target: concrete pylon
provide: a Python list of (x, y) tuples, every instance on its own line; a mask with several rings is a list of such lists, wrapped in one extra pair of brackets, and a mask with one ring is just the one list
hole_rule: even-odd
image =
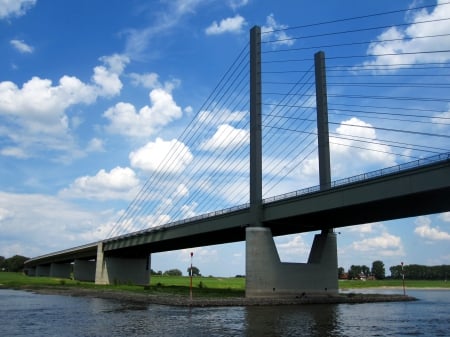
[(247, 227), (246, 232), (246, 297), (298, 297), (310, 294), (338, 294), (337, 263), (337, 253), (336, 234), (332, 232), (323, 232), (315, 236), (308, 261), (308, 263), (281, 263), (270, 229), (262, 227)]

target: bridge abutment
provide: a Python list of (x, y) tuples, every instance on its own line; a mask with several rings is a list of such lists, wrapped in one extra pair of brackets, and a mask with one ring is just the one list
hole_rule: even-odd
[(97, 251), (97, 255), (95, 279), (95, 284), (101, 284), (105, 285), (110, 284), (125, 284), (148, 285), (150, 281), (149, 257), (131, 257), (109, 256), (105, 255), (103, 248), (103, 243), (99, 243)]
[(324, 232), (315, 236), (308, 261), (308, 263), (283, 263), (280, 259), (270, 229), (261, 227), (247, 227), (246, 232), (246, 297), (269, 297), (292, 296), (301, 296), (305, 294), (334, 294), (338, 293), (337, 266), (337, 253), (336, 234), (331, 232)]

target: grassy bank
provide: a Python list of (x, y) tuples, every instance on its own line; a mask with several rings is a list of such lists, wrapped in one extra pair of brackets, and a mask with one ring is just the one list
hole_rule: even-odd
[[(0, 287), (19, 289), (35, 289), (52, 287), (59, 288), (78, 288), (93, 289), (101, 291), (124, 291), (140, 293), (157, 294), (164, 294), (184, 296), (189, 296), (190, 281), (189, 277), (157, 276), (152, 276), (150, 285), (146, 287), (131, 285), (112, 285), (104, 286), (96, 285), (91, 282), (82, 282), (66, 279), (62, 279), (46, 277), (29, 277), (20, 273), (0, 272)], [(245, 294), (245, 278), (236, 278), (198, 277), (194, 277), (192, 282), (193, 288), (193, 295), (199, 297), (243, 297)], [(344, 289), (372, 288), (381, 287), (402, 287), (402, 280), (394, 280), (357, 281), (352, 280), (350, 281), (339, 281), (339, 288)], [(440, 281), (426, 281), (406, 280), (405, 283), (406, 288), (445, 288), (450, 290), (450, 282)]]

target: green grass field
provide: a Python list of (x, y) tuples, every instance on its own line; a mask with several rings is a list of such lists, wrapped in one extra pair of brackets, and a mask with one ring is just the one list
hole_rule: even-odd
[[(0, 272), (0, 288), (27, 289), (34, 289), (48, 287), (76, 287), (100, 290), (142, 292), (157, 294), (174, 294), (182, 296), (189, 296), (190, 282), (190, 278), (185, 276), (152, 276), (150, 286), (146, 287), (131, 285), (112, 285), (104, 286), (96, 285), (91, 282), (81, 282), (68, 279), (62, 279), (46, 277), (29, 277), (21, 273)], [(193, 277), (192, 283), (194, 296), (205, 297), (243, 297), (245, 294), (245, 278), (209, 277)], [(339, 281), (339, 288), (344, 289), (373, 288), (380, 287), (402, 287), (402, 280), (389, 280), (361, 281), (351, 280)], [(433, 281), (405, 280), (405, 288), (446, 288), (450, 290), (450, 282), (442, 281)]]

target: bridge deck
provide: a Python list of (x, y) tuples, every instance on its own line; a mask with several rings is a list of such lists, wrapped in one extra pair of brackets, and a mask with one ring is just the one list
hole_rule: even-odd
[[(450, 211), (450, 159), (448, 159), (402, 171), (336, 186), (328, 189), (276, 200), (263, 204), (263, 224), (271, 229), (275, 236), (362, 224), (371, 222), (389, 220), (435, 213)], [(176, 223), (118, 237), (104, 241), (104, 252), (109, 255), (132, 256), (179, 249), (241, 241), (245, 240), (245, 228), (253, 223), (248, 206), (234, 208), (229, 212), (220, 211), (208, 216), (201, 216)], [(26, 266), (73, 260), (77, 258), (92, 259), (96, 257), (97, 243), (82, 246), (34, 258), (26, 262)]]

